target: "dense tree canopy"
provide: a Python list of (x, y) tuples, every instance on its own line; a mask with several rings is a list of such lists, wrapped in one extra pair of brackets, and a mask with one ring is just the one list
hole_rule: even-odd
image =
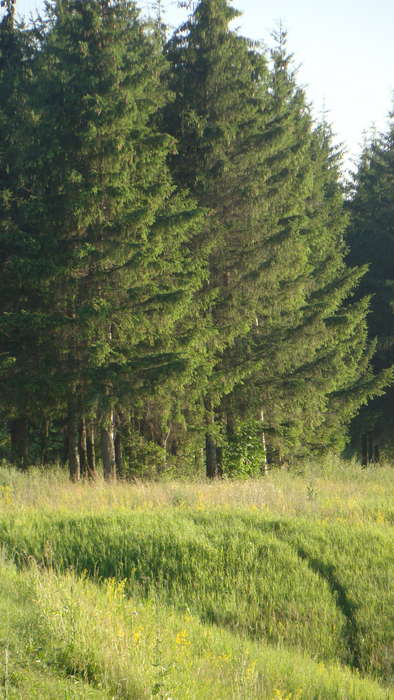
[[(145, 474), (175, 468), (201, 471), (204, 451), (207, 476), (264, 471), (268, 464), (345, 445), (350, 421), (369, 398), (383, 392), (391, 377), (388, 358), (392, 278), (383, 249), (391, 235), (392, 199), (392, 134), (365, 153), (352, 206), (351, 266), (347, 265), (344, 233), (347, 222), (337, 153), (327, 124), (315, 124), (303, 90), (299, 88), (282, 30), (270, 54), (230, 28), (238, 13), (227, 0), (199, 0), (186, 23), (165, 42), (161, 23), (144, 22), (135, 3), (124, 0), (55, 0), (32, 25), (17, 24), (12, 0), (4, 4), (0, 30), (0, 294), (1, 450), (23, 468), (36, 461), (67, 460), (72, 479), (95, 475), (97, 458), (106, 476)], [(377, 289), (370, 332), (367, 338), (368, 296)], [(379, 350), (372, 367), (375, 334)]]
[[(380, 136), (374, 135), (364, 149), (358, 171), (355, 176), (350, 204), (351, 222), (349, 229), (350, 261), (354, 264), (368, 265), (368, 270), (361, 283), (361, 293), (371, 296), (371, 311), (368, 324), (370, 338), (376, 340), (377, 350), (372, 362), (377, 371), (390, 367), (394, 360), (394, 145), (394, 124), (392, 115), (387, 133)], [(393, 407), (394, 393), (391, 387), (384, 396), (375, 400), (365, 407), (354, 424), (353, 430), (355, 447), (360, 451), (360, 442), (364, 462), (375, 461), (379, 456), (379, 450), (391, 456), (394, 448), (393, 433)]]

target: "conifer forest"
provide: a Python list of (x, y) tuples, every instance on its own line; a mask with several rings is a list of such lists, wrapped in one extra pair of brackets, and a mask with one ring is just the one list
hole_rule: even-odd
[(238, 13), (228, 0), (200, 0), (192, 5), (187, 21), (171, 35), (159, 15), (146, 20), (135, 3), (124, 0), (54, 0), (33, 20), (17, 20), (14, 0), (2, 0), (0, 22), (0, 456), (23, 471), (33, 464), (62, 463), (74, 482), (102, 471), (106, 480), (164, 475), (259, 476), (272, 466), (333, 452), (356, 456), (365, 464), (392, 457), (394, 450), (394, 122), (389, 120), (386, 133), (368, 138), (351, 183), (341, 173), (341, 152), (325, 119), (317, 120), (298, 79), (282, 28), (273, 36), (271, 48), (259, 46), (232, 28)]
[(342, 149), (326, 116), (318, 118), (299, 79), (285, 31), (280, 27), (267, 47), (246, 38), (235, 27), (239, 13), (229, 0), (182, 1), (186, 22), (174, 31), (165, 25), (160, 0), (147, 12), (130, 0), (50, 0), (34, 18), (20, 19), (14, 0), (0, 0), (0, 698), (11, 700), (389, 700), (394, 697), (393, 463), (394, 459), (394, 112), (384, 133), (367, 136), (355, 173), (346, 176)]

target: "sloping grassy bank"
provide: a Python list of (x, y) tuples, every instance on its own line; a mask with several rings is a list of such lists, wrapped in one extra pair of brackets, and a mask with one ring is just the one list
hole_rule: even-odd
[(190, 613), (179, 613), (163, 605), (153, 597), (144, 601), (124, 596), (124, 583), (109, 579), (99, 587), (85, 577), (77, 578), (72, 572), (62, 575), (34, 568), (20, 572), (3, 562), (0, 566), (0, 603), (2, 615), (0, 623), (0, 646), (7, 651), (8, 666), (1, 669), (0, 678), (8, 699), (23, 698), (53, 700), (77, 698), (122, 698), (126, 700), (142, 700), (156, 697), (183, 700), (225, 699), (230, 700), (317, 700), (388, 700), (390, 692), (372, 680), (361, 678), (349, 670), (338, 665), (313, 661), (304, 654), (247, 640), (218, 627), (203, 624)]
[(17, 572), (14, 567), (0, 559), (0, 697), (9, 700), (72, 700), (104, 700), (108, 695), (73, 674), (68, 676), (64, 668), (46, 663), (43, 652), (44, 646), (52, 642), (48, 637), (45, 641), (38, 633), (38, 624), (39, 614), (30, 574)]
[(211, 511), (202, 513), (175, 509), (98, 517), (48, 514), (9, 516), (0, 518), (0, 539), (8, 555), (21, 565), (33, 558), (39, 565), (54, 567), (60, 572), (72, 568), (79, 574), (86, 572), (97, 579), (107, 578), (126, 579), (127, 593), (144, 597), (157, 596), (165, 603), (198, 615), (202, 621), (214, 623), (238, 632), (305, 651), (320, 660), (336, 660), (382, 678), (389, 678), (392, 671), (392, 617), (394, 584), (389, 580), (393, 553), (393, 543), (390, 530), (376, 526), (325, 523), (267, 518), (256, 513)]
[[(393, 697), (389, 689), (393, 668), (393, 600), (392, 469), (369, 471), (352, 468), (348, 472), (340, 466), (319, 475), (315, 467), (305, 467), (294, 474), (283, 472), (248, 483), (88, 484), (71, 485), (57, 472), (18, 474), (13, 470), (0, 468), (0, 547), (17, 568), (4, 564), (0, 580), (0, 605), (8, 615), (7, 632), (2, 619), (0, 626), (3, 654), (3, 687), (7, 698), (80, 698), (84, 697), (193, 699), (226, 699), (367, 698)], [(16, 598), (22, 600), (22, 618), (16, 614)]]

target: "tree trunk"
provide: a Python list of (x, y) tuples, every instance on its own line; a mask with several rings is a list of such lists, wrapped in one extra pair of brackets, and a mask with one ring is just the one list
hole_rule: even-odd
[(160, 445), (163, 449), (163, 462), (157, 465), (157, 471), (158, 475), (162, 474), (167, 468), (168, 446), (168, 442), (171, 432), (171, 426), (164, 435), (163, 433), (160, 441)]
[(84, 479), (88, 474), (88, 467), (87, 444), (87, 438), (86, 421), (83, 416), (80, 422), (79, 435), (79, 447), (80, 467), (81, 475)]
[(216, 454), (217, 472), (217, 476), (222, 478), (223, 474), (223, 449), (221, 446), (217, 446), (216, 449)]
[(368, 452), (367, 435), (363, 434), (361, 438), (361, 460), (362, 466), (366, 467), (368, 464)]
[[(211, 432), (207, 432), (205, 438), (205, 449), (206, 471), (207, 478), (212, 479), (216, 478), (218, 475), (218, 455), (216, 442)], [(207, 416), (207, 421), (210, 426), (214, 427), (215, 418), (209, 398), (206, 402)]]
[(121, 437), (119, 431), (116, 432), (114, 443), (115, 457), (116, 471), (116, 475), (121, 478), (124, 474), (123, 465), (123, 454)]
[(12, 461), (17, 467), (19, 469), (23, 471), (27, 469), (28, 457), (28, 432), (27, 419), (24, 417), (19, 417), (11, 420), (9, 425), (11, 445), (11, 457)]
[(101, 446), (103, 465), (103, 471), (104, 479), (108, 481), (116, 478), (115, 442), (114, 417), (112, 409), (108, 414), (105, 422), (102, 427), (101, 436)]
[(207, 433), (205, 439), (205, 445), (206, 467), (206, 476), (210, 479), (216, 478), (218, 474), (217, 453), (216, 443), (211, 435)]
[(89, 421), (86, 426), (86, 433), (87, 461), (88, 475), (89, 479), (96, 479), (97, 477), (96, 467), (95, 450), (95, 427), (93, 421)]
[(79, 442), (79, 417), (75, 405), (72, 404), (69, 409), (68, 426), (68, 458), (70, 479), (75, 482), (80, 480), (80, 465)]
[(66, 424), (66, 425), (63, 426), (62, 430), (63, 436), (62, 447), (60, 455), (61, 462), (63, 467), (66, 467), (68, 460), (69, 451), (68, 444), (68, 420)]
[(379, 461), (379, 449), (374, 440), (374, 433), (372, 431), (363, 434), (361, 440), (361, 462), (364, 467), (366, 467), (370, 464)]
[(178, 452), (178, 442), (176, 438), (173, 438), (170, 442), (170, 444), (169, 451), (172, 456), (177, 456)]
[(41, 456), (40, 461), (43, 466), (48, 463), (49, 436), (49, 420), (44, 418), (44, 422), (41, 431)]
[[(263, 429), (262, 436), (262, 441), (263, 453), (261, 466), (260, 471), (262, 475), (267, 475), (268, 473), (267, 449), (266, 444), (265, 433)], [(261, 423), (264, 424), (264, 413), (263, 409), (261, 409), (260, 416)]]
[(374, 462), (374, 458), (373, 439), (373, 432), (369, 432), (367, 437), (368, 443), (368, 464)]

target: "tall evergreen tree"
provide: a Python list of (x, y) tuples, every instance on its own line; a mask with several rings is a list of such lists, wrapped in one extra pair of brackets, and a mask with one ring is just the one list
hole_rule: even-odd
[(268, 444), (270, 453), (275, 450), (282, 428), (289, 419), (289, 413), (281, 411), (281, 382), (285, 383), (299, 360), (305, 338), (302, 328), (309, 268), (308, 251), (305, 241), (305, 233), (307, 218), (305, 207), (311, 180), (310, 144), (311, 140), (311, 120), (302, 91), (297, 87), (290, 66), (291, 57), (286, 54), (286, 36), (281, 30), (277, 36), (277, 44), (272, 53), (272, 67), (266, 81), (258, 85), (259, 111), (261, 116), (256, 126), (253, 148), (259, 152), (259, 160), (254, 171), (254, 195), (251, 237), (254, 244), (253, 263), (247, 280), (255, 285), (255, 321), (250, 331), (234, 349), (231, 363), (238, 372), (238, 380), (229, 401), (233, 408), (238, 407), (239, 416), (261, 421), (260, 431), (268, 428), (268, 434), (261, 434), (264, 445), (260, 466), (265, 469), (267, 456), (264, 452)]
[[(394, 333), (393, 328), (394, 288), (394, 118), (392, 114), (387, 133), (377, 136), (373, 136), (371, 141), (365, 146), (353, 185), (353, 192), (349, 205), (351, 217), (348, 236), (350, 248), (349, 257), (352, 264), (367, 265), (368, 271), (361, 283), (360, 294), (371, 295), (371, 309), (368, 326), (370, 339), (376, 339), (377, 349), (373, 362), (375, 369), (380, 371), (391, 366), (394, 361)], [(353, 425), (354, 445), (365, 463), (379, 459), (379, 451), (391, 457), (394, 449), (393, 432), (393, 410), (394, 392), (391, 387), (384, 396), (375, 400), (367, 405)]]
[(31, 106), (32, 76), (32, 44), (30, 31), (15, 22), (15, 4), (11, 0), (2, 3), (4, 10), (0, 25), (0, 260), (0, 352), (7, 360), (3, 363), (2, 378), (2, 411), (9, 425), (11, 441), (11, 458), (23, 469), (27, 464), (28, 422), (34, 418), (39, 387), (32, 379), (32, 370), (37, 360), (36, 346), (37, 325), (28, 312), (28, 307), (35, 304), (38, 284), (33, 265), (26, 264), (26, 254), (33, 261), (37, 251), (29, 235), (27, 227), (27, 202), (30, 196), (33, 173), (30, 162), (30, 146), (34, 121)]
[[(344, 229), (346, 222), (336, 154), (327, 125), (314, 126), (305, 96), (296, 83), (282, 31), (272, 55), (272, 68), (257, 48), (228, 27), (237, 14), (226, 0), (200, 0), (187, 23), (177, 31), (166, 47), (172, 102), (163, 86), (168, 68), (162, 56), (163, 27), (142, 24), (135, 5), (124, 0), (58, 0), (31, 31), (15, 25), (12, 2), (7, 3), (0, 28), (0, 120), (5, 136), (0, 146), (0, 291), (0, 369), (3, 379), (3, 400), (17, 462), (26, 466), (28, 426), (44, 459), (51, 429), (65, 436), (71, 478), (95, 471), (95, 443), (100, 442), (105, 477), (113, 478), (124, 457), (139, 461), (140, 437), (150, 444), (164, 469), (168, 454), (190, 449), (184, 423), (199, 436), (205, 433), (206, 475), (215, 477), (238, 455), (247, 456), (249, 442), (260, 442), (260, 468), (266, 469), (266, 458), (285, 458), (344, 445), (348, 422), (368, 397), (380, 394), (392, 375), (378, 359), (371, 370), (372, 342), (366, 342), (367, 283), (354, 298), (364, 268), (345, 265)], [(388, 147), (380, 145), (363, 162), (383, 198), (388, 200)], [(177, 195), (166, 163), (171, 154), (171, 171), (183, 193)], [(354, 203), (366, 201), (360, 184)]]
[(197, 260), (187, 260), (185, 244), (196, 232), (200, 215), (192, 201), (176, 195), (165, 163), (173, 140), (161, 134), (153, 124), (155, 113), (166, 97), (159, 83), (163, 67), (162, 57), (139, 20), (134, 3), (98, 0), (55, 3), (35, 31), (41, 45), (35, 65), (36, 165), (40, 175), (29, 210), (31, 235), (42, 254), (42, 279), (46, 280), (46, 295), (40, 310), (46, 322), (47, 373), (67, 419), (68, 457), (72, 479), (80, 478), (81, 442), (86, 442), (86, 424), (99, 425), (105, 476), (109, 478), (115, 475), (115, 448), (116, 410), (122, 402), (134, 402), (142, 392), (151, 391), (155, 381), (183, 368), (185, 352), (174, 332), (189, 305), (202, 272)]
[[(348, 424), (360, 406), (371, 396), (380, 392), (389, 379), (389, 374), (373, 375), (369, 364), (373, 348), (368, 347), (366, 333), (367, 300), (352, 301), (352, 295), (363, 273), (361, 268), (349, 269), (345, 263), (344, 231), (346, 220), (337, 156), (331, 145), (330, 131), (324, 124), (314, 129), (302, 90), (297, 87), (286, 50), (285, 35), (280, 32), (273, 54), (273, 69), (265, 111), (269, 118), (263, 126), (264, 143), (270, 142), (270, 152), (262, 151), (261, 169), (255, 173), (260, 205), (256, 207), (258, 227), (257, 237), (262, 246), (257, 259), (269, 274), (259, 278), (259, 302), (256, 308), (256, 324), (234, 349), (230, 365), (235, 369), (240, 365), (239, 382), (227, 400), (233, 413), (263, 419), (260, 434), (272, 457), (287, 458), (333, 447), (342, 448), (346, 441)], [(264, 454), (260, 456), (264, 468)]]
[[(385, 374), (374, 376), (370, 362), (374, 349), (367, 341), (366, 315), (368, 308), (368, 298), (362, 297), (355, 301), (354, 294), (365, 271), (362, 267), (350, 268), (345, 264), (344, 230), (346, 223), (342, 188), (340, 184), (339, 159), (331, 144), (330, 131), (324, 123), (316, 129), (313, 135), (311, 155), (313, 167), (313, 179), (310, 194), (306, 202), (308, 222), (305, 234), (309, 252), (310, 269), (303, 320), (307, 345), (302, 361), (293, 374), (296, 404), (299, 415), (293, 427), (298, 435), (298, 449), (301, 454), (313, 451), (323, 452), (333, 447), (340, 450), (345, 444), (350, 420), (370, 397), (381, 392), (390, 377)], [(307, 397), (304, 389), (307, 384), (308, 390)]]
[(237, 380), (237, 371), (229, 360), (233, 345), (248, 332), (255, 321), (258, 283), (256, 272), (256, 252), (260, 242), (254, 238), (255, 196), (255, 171), (260, 167), (261, 151), (255, 144), (260, 135), (260, 123), (263, 118), (260, 96), (262, 83), (268, 77), (265, 59), (255, 51), (251, 43), (229, 28), (229, 23), (240, 14), (225, 0), (200, 0), (187, 23), (178, 30), (168, 44), (167, 53), (172, 68), (170, 85), (175, 94), (174, 102), (165, 110), (165, 126), (178, 140), (178, 151), (171, 164), (178, 184), (189, 188), (200, 204), (208, 209), (209, 214), (203, 236), (198, 240), (199, 249), (207, 251), (209, 259), (209, 278), (202, 297), (202, 325), (209, 349), (203, 373), (206, 378), (205, 386), (200, 382), (204, 394), (205, 418), (207, 426), (206, 441), (207, 475), (214, 476), (220, 471), (220, 447), (217, 443), (217, 435), (223, 418), (221, 404), (223, 397), (229, 393)]

